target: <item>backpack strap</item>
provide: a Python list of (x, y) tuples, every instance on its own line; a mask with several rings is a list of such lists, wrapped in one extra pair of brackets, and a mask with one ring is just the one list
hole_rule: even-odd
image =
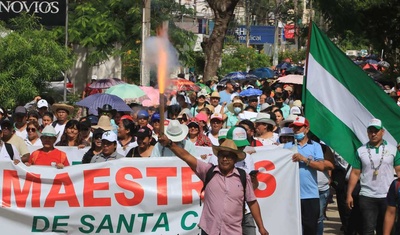
[(57, 121), (54, 121), (52, 124), (53, 127), (55, 128), (57, 124)]
[(14, 157), (14, 152), (11, 144), (10, 143), (6, 143), (4, 142), (6, 150), (9, 155), (11, 159), (12, 161)]
[(246, 192), (247, 180), (246, 173), (243, 169), (239, 168), (235, 168), (239, 171), (240, 176), (240, 180), (242, 184), (243, 188), (244, 195), (243, 204), (243, 215), (245, 214), (245, 210), (246, 196)]
[[(216, 166), (214, 165), (212, 165), (210, 169), (207, 171), (205, 179), (203, 183), (203, 187), (200, 192), (200, 196), (203, 193), (206, 187), (209, 182), (217, 172), (214, 172), (214, 170)], [(200, 207), (201, 205), (201, 199), (200, 201)]]

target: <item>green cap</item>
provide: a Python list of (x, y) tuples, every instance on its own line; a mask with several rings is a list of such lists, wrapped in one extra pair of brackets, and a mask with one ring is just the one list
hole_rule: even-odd
[(250, 144), (247, 139), (247, 135), (246, 130), (242, 127), (231, 127), (228, 131), (226, 137), (226, 138), (234, 141), (238, 148), (239, 147), (249, 146)]

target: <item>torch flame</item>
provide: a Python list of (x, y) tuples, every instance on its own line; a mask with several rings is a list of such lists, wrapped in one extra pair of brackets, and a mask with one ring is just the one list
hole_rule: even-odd
[(168, 23), (164, 22), (162, 27), (158, 32), (158, 36), (162, 40), (158, 40), (159, 45), (158, 47), (159, 51), (158, 66), (157, 70), (158, 78), (158, 82), (159, 90), (160, 94), (164, 94), (165, 90), (167, 77), (168, 69), (168, 35), (167, 37)]

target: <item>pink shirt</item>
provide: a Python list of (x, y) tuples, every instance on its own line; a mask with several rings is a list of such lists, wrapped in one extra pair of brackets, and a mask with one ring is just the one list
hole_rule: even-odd
[[(224, 176), (219, 173), (215, 174), (206, 187), (205, 192), (203, 210), (200, 220), (199, 226), (209, 235), (242, 235), (242, 229), (241, 225), (243, 217), (243, 205), (244, 195), (243, 188), (238, 170), (235, 168), (232, 173), (227, 176)], [(197, 162), (196, 175), (204, 182), (207, 171), (211, 168), (212, 164), (205, 163), (198, 159)], [(252, 186), (251, 180), (249, 175), (247, 175), (246, 192), (246, 201), (249, 202), (257, 200), (256, 199)], [(215, 166), (214, 171), (220, 172), (219, 168)]]

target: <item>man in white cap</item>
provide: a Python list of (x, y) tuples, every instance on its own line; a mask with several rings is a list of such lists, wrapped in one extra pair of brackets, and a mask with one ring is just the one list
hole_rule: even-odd
[(98, 154), (93, 156), (90, 163), (106, 162), (106, 161), (119, 159), (125, 157), (116, 151), (117, 147), (117, 135), (112, 131), (107, 131), (102, 134), (102, 149), (101, 153)]
[[(189, 129), (188, 129), (187, 125), (182, 124), (177, 120), (169, 120), (169, 123), (165, 130), (165, 135), (172, 141), (177, 145), (184, 149), (191, 154), (195, 154), (195, 145), (189, 140), (185, 138), (188, 134)], [(151, 156), (152, 157), (177, 156), (168, 148), (167, 148), (159, 143), (157, 143), (154, 147)]]
[(378, 234), (383, 234), (383, 225), (387, 204), (386, 198), (388, 190), (393, 180), (393, 167), (398, 176), (400, 173), (400, 156), (396, 147), (388, 143), (383, 137), (385, 131), (383, 128), (381, 120), (375, 118), (370, 120), (367, 127), (367, 133), (369, 140), (367, 143), (357, 149), (357, 155), (352, 167), (348, 184), (347, 197), (347, 205), (350, 210), (354, 207), (352, 193), (358, 180), (360, 180), (361, 189), (359, 195), (359, 205), (362, 217), (363, 233), (365, 235), (374, 234), (374, 230)]
[(83, 99), (88, 96), (98, 93), (100, 93), (103, 91), (100, 89), (91, 88), (90, 85), (97, 81), (98, 79), (97, 75), (92, 75), (91, 78), (91, 82), (87, 84), (83, 92), (82, 93), (82, 99)]
[[(204, 183), (204, 206), (199, 225), (202, 231), (202, 235), (226, 234), (233, 235), (242, 235), (243, 205), (246, 202), (255, 220), (260, 234), (265, 235), (269, 234), (265, 228), (261, 217), (260, 208), (253, 190), (250, 176), (245, 173), (239, 173), (244, 171), (235, 167), (235, 163), (245, 159), (245, 153), (237, 148), (233, 140), (227, 139), (219, 146), (213, 146), (213, 152), (218, 158), (218, 165), (215, 167), (198, 159), (178, 145), (166, 135), (159, 136), (159, 143), (171, 151), (178, 157), (185, 161), (189, 166)], [(212, 169), (212, 180), (206, 180), (210, 169)], [(244, 183), (242, 181), (242, 176), (245, 176)]]

